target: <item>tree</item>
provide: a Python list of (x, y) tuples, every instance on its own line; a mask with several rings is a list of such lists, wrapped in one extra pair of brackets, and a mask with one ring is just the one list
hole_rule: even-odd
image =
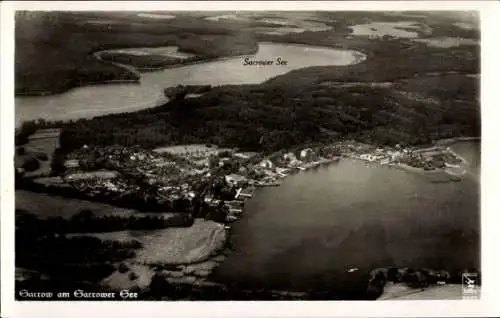
[(26, 170), (27, 171), (34, 171), (40, 168), (40, 164), (38, 160), (34, 157), (33, 156), (30, 156), (26, 157), (23, 163), (22, 168)]
[(156, 297), (160, 297), (164, 295), (169, 291), (170, 285), (167, 281), (165, 277), (157, 273), (152, 277), (152, 279), (149, 288), (152, 295)]
[(213, 169), (218, 167), (219, 163), (219, 159), (218, 157), (214, 155), (210, 155), (208, 159), (208, 164), (210, 169)]
[(73, 216), (72, 215), (71, 221), (76, 223), (77, 224), (88, 224), (92, 219), (94, 215), (92, 211), (88, 209), (83, 209), (78, 212), (78, 213)]

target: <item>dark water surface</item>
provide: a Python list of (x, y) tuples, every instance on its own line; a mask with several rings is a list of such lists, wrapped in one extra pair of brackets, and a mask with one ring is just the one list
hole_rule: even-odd
[[(396, 266), (401, 267), (425, 267), (458, 271), (468, 268), (480, 268), (480, 234), (479, 179), (473, 176), (479, 169), (479, 143), (467, 142), (452, 147), (473, 165), (462, 182), (440, 183), (430, 183), (421, 175), (392, 168), (370, 165), (354, 160), (344, 160), (329, 166), (288, 177), (280, 187), (258, 189), (253, 198), (246, 203), (244, 217), (235, 224), (232, 230), (231, 242), (235, 250), (215, 273), (215, 279), (223, 282), (280, 289), (301, 290), (327, 288), (378, 267)], [(345, 271), (353, 266), (361, 270), (352, 274)]]

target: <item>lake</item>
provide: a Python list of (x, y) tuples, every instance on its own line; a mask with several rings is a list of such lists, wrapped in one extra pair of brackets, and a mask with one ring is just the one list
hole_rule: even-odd
[(364, 60), (364, 55), (355, 51), (331, 49), (322, 47), (315, 47), (299, 45), (260, 43), (258, 51), (255, 55), (244, 56), (256, 60), (275, 60), (280, 57), (288, 62), (286, 66), (282, 65), (262, 66), (243, 66), (243, 57), (234, 57), (208, 62), (187, 65), (155, 72), (142, 73), (140, 84), (113, 84), (86, 86), (73, 89), (61, 94), (47, 96), (27, 97), (16, 97), (15, 102), (16, 127), (20, 125), (23, 121), (41, 118), (56, 120), (65, 120), (91, 117), (108, 114), (134, 111), (156, 106), (163, 100), (163, 88), (178, 85), (195, 85), (206, 84), (217, 85), (240, 84), (256, 84), (296, 69), (313, 66), (337, 65), (339, 66), (353, 64)]
[(214, 279), (224, 282), (237, 283), (250, 286), (292, 290), (308, 290), (329, 289), (336, 285), (342, 287), (351, 274), (345, 271), (352, 267), (360, 268), (359, 274), (378, 267), (424, 267), (454, 271), (480, 267), (479, 247), (480, 233), (479, 184), (474, 174), (479, 171), (479, 143), (465, 142), (453, 146), (454, 150), (470, 162), (472, 168), (463, 181), (437, 184), (428, 182), (421, 174), (408, 172), (390, 167), (367, 164), (361, 161), (346, 159), (334, 164), (288, 177), (279, 187), (260, 188), (246, 204), (243, 218), (236, 222), (232, 228), (231, 241), (234, 250), (217, 271)]

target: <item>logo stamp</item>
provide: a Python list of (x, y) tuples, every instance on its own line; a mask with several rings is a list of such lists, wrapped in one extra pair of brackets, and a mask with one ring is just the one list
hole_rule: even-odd
[(479, 299), (480, 291), (478, 278), (478, 274), (476, 273), (462, 273), (462, 293), (463, 299)]

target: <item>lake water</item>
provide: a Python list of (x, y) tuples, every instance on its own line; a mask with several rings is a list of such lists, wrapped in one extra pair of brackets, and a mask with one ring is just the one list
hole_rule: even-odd
[(295, 45), (261, 43), (257, 54), (247, 56), (254, 60), (275, 60), (278, 56), (288, 61), (287, 66), (243, 66), (243, 57), (236, 57), (204, 63), (193, 64), (155, 72), (143, 73), (140, 84), (111, 84), (80, 87), (61, 94), (37, 97), (16, 97), (15, 101), (16, 127), (24, 121), (41, 118), (56, 120), (63, 120), (85, 118), (114, 113), (134, 111), (155, 106), (163, 97), (163, 88), (181, 84), (186, 85), (208, 84), (215, 85), (238, 84), (256, 84), (296, 69), (312, 66), (335, 65), (347, 65), (359, 62), (363, 59), (362, 54), (354, 51)]
[(394, 168), (371, 165), (355, 160), (342, 160), (338, 163), (288, 177), (281, 186), (258, 189), (252, 199), (247, 202), (243, 218), (236, 222), (232, 230), (231, 241), (235, 250), (216, 272), (215, 280), (279, 289), (300, 290), (330, 288), (348, 278), (347, 268), (358, 267), (361, 273), (377, 267), (397, 266), (426, 267), (453, 271), (468, 268), (479, 268), (480, 213), (479, 208), (479, 180), (472, 175), (479, 170), (479, 146), (472, 142), (456, 144), (454, 149), (472, 163), (472, 173), (461, 182), (435, 184), (427, 181), (423, 175), (410, 173)]

